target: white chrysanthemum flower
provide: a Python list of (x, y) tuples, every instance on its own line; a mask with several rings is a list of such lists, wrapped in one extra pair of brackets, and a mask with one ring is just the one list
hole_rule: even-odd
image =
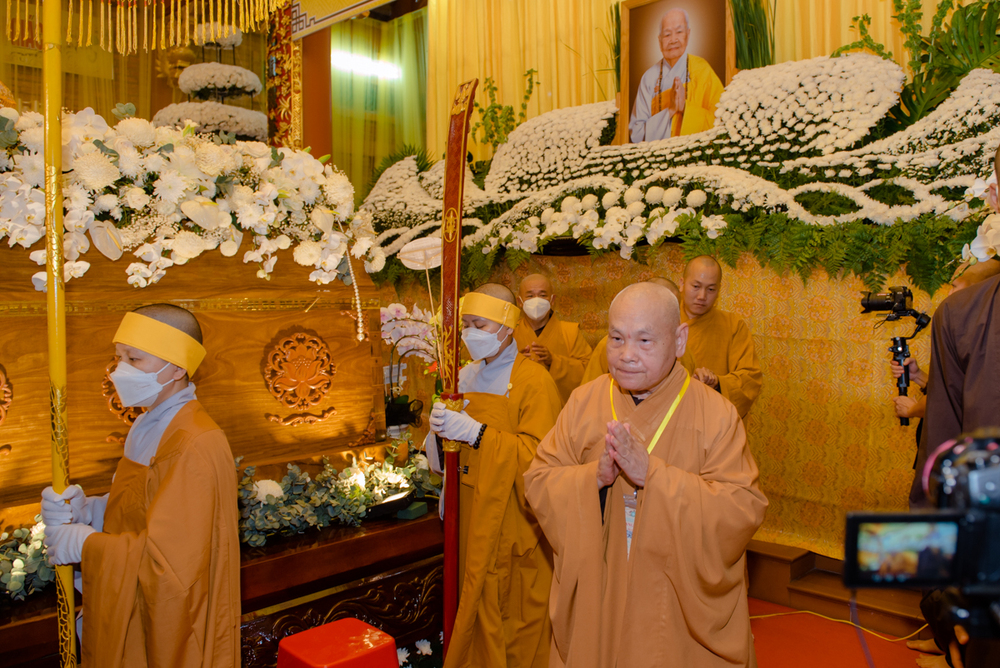
[(44, 122), (44, 118), (42, 114), (32, 111), (25, 111), (15, 123), (15, 130), (21, 133), (31, 128), (42, 126)]
[(638, 188), (634, 187), (630, 187), (625, 191), (624, 196), (624, 201), (626, 206), (630, 205), (634, 202), (642, 201), (643, 197), (642, 191)]
[(74, 162), (74, 173), (79, 182), (91, 191), (99, 192), (111, 186), (121, 175), (119, 170), (101, 151), (94, 151), (84, 155), (78, 156)]
[(397, 657), (400, 667), (404, 666), (408, 664), (409, 654), (408, 650), (404, 648), (397, 648)]
[(683, 191), (677, 187), (672, 187), (665, 190), (661, 202), (663, 206), (669, 208), (679, 204), (683, 196)]
[(620, 196), (619, 194), (613, 191), (609, 191), (603, 196), (601, 201), (602, 207), (606, 210), (608, 210), (615, 206), (619, 202)]
[(584, 212), (594, 210), (600, 201), (598, 197), (594, 194), (587, 194), (582, 198), (581, 202), (581, 206)]
[(265, 480), (256, 481), (253, 485), (256, 501), (262, 503), (267, 503), (266, 497), (269, 495), (278, 501), (284, 497), (284, 492), (280, 484), (276, 481), (267, 479)]
[(198, 146), (195, 153), (195, 163), (199, 169), (212, 179), (235, 166), (227, 149), (212, 143), (203, 143)]
[(37, 153), (41, 153), (44, 149), (44, 128), (40, 127), (33, 127), (21, 132), (19, 137), (20, 141), (30, 152)]
[(154, 126), (147, 120), (140, 118), (126, 118), (121, 121), (115, 126), (115, 130), (135, 145), (135, 146), (145, 148), (153, 145), (156, 141), (156, 132)]
[(319, 262), (322, 251), (322, 247), (318, 242), (307, 240), (300, 243), (295, 249), (293, 253), (293, 258), (296, 263), (303, 266), (314, 266)]
[(652, 205), (658, 204), (662, 202), (665, 191), (662, 187), (654, 186), (648, 189), (645, 195), (646, 202)]
[(179, 258), (185, 261), (197, 257), (207, 249), (206, 242), (202, 237), (191, 231), (183, 230), (175, 235), (169, 242), (169, 248), (173, 251), (175, 263)]
[(184, 192), (187, 187), (187, 183), (180, 173), (172, 169), (165, 169), (160, 173), (155, 185), (154, 192), (156, 196), (165, 202), (176, 204)]
[(430, 642), (425, 639), (423, 640), (419, 640), (415, 643), (417, 651), (419, 654), (428, 656), (432, 654), (432, 650)]
[(698, 208), (704, 205), (707, 201), (707, 195), (703, 190), (697, 189), (689, 192), (686, 198), (686, 202), (689, 207)]

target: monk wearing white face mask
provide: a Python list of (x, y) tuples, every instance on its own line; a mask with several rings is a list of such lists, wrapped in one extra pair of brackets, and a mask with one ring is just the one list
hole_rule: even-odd
[(42, 509), (49, 559), (57, 565), (81, 563), (84, 604), (81, 640), (83, 664), (105, 668), (159, 666), (184, 668), (197, 666), (232, 667), (240, 664), (239, 619), (240, 615), (237, 489), (232, 453), (225, 436), (198, 402), (190, 378), (205, 356), (200, 326), (190, 311), (160, 303), (127, 313), (115, 336), (117, 369), (110, 375), (123, 406), (148, 408), (132, 425), (108, 495), (87, 497), (79, 486), (71, 486), (60, 496), (50, 487), (43, 490)]
[(552, 310), (556, 300), (551, 281), (541, 274), (532, 274), (522, 280), (519, 287), (518, 303), (522, 306), (524, 315), (513, 334), (521, 353), (546, 367), (556, 383), (563, 403), (567, 401), (573, 390), (580, 385), (593, 350), (580, 333), (579, 324), (561, 320)]
[[(548, 665), (550, 629), (547, 605), (552, 572), (551, 552), (525, 500), (523, 475), (534, 456), (538, 443), (553, 426), (562, 404), (555, 383), (543, 367), (518, 353), (511, 334), (520, 316), (513, 294), (503, 285), (485, 284), (462, 300), (463, 340), (475, 361), (460, 370), (459, 390), (469, 402), (463, 412), (448, 410), (443, 403), (435, 403), (429, 420), (433, 434), (462, 443), (458, 489), (449, 486), (444, 494), (460, 493), (460, 602), (445, 667), (474, 666), (485, 668), (507, 666), (542, 668)], [(428, 442), (427, 450), (433, 468), (440, 468), (433, 436)]]

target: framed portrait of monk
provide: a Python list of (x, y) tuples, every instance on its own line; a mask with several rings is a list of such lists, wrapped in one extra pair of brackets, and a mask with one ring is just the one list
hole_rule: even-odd
[(625, 0), (621, 5), (621, 88), (616, 143), (633, 143), (658, 140), (701, 132), (713, 128), (716, 107), (724, 86), (735, 72), (735, 46), (728, 0)]

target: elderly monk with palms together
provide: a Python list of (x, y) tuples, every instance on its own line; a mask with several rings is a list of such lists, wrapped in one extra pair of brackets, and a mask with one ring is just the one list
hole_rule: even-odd
[(641, 283), (623, 289), (609, 309), (608, 357), (610, 373), (576, 390), (543, 442), (525, 476), (526, 496), (554, 552), (554, 574), (549, 607), (554, 631), (549, 665), (570, 668), (684, 666), (755, 666), (744, 576), (745, 548), (763, 519), (767, 502), (757, 485), (758, 470), (747, 445), (742, 421), (732, 404), (705, 384), (693, 381), (677, 360), (686, 347), (687, 326), (681, 323), (677, 299), (663, 286)]

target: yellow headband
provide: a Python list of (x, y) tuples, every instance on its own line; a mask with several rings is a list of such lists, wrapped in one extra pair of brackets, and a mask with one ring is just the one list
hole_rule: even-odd
[(206, 355), (206, 350), (197, 340), (185, 333), (171, 326), (135, 312), (126, 313), (112, 341), (130, 346), (155, 356), (186, 370), (189, 376), (193, 374)]
[(461, 309), (461, 315), (470, 315), (484, 318), (508, 327), (513, 328), (517, 325), (521, 312), (519, 308), (514, 305), (500, 299), (481, 293), (472, 292), (465, 295), (462, 300)]

